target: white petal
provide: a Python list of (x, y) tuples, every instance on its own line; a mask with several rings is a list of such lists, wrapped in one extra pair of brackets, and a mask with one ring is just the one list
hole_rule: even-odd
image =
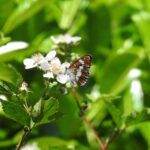
[(46, 59), (50, 61), (51, 60), (56, 56), (56, 51), (54, 50), (52, 51), (51, 51), (46, 55)]
[(81, 39), (81, 37), (76, 37), (78, 36), (75, 37), (74, 36), (72, 40), (74, 44), (78, 43)]
[(63, 65), (62, 63), (59, 69), (59, 71), (62, 75), (63, 74), (65, 73), (67, 68), (69, 68), (70, 64), (68, 62), (64, 62)]
[(34, 60), (30, 58), (26, 58), (26, 60), (25, 58), (23, 62), (25, 66), (25, 69), (30, 69), (36, 67), (37, 65)]
[(65, 62), (61, 65), (61, 66), (65, 68), (69, 68), (70, 64), (71, 63)]
[(52, 72), (48, 72), (44, 74), (43, 73), (43, 77), (48, 78), (54, 78), (53, 73)]
[(5, 45), (0, 47), (0, 54), (6, 53), (17, 50), (26, 48), (27, 46), (28, 48), (28, 43), (19, 41), (15, 41), (17, 42), (10, 42)]
[(55, 58), (51, 60), (51, 65), (54, 66), (59, 66), (60, 68), (61, 63), (58, 57), (55, 57)]
[(44, 56), (40, 53), (36, 53), (38, 54), (34, 54), (32, 57), (32, 58), (35, 62), (36, 64), (40, 64), (43, 60), (44, 62)]
[(21, 91), (26, 91), (27, 93), (28, 89), (28, 85), (24, 80), (20, 88)]
[(51, 71), (56, 75), (60, 73), (61, 66), (61, 62), (60, 62), (59, 58), (55, 57), (56, 58), (52, 59), (50, 63), (51, 67)]
[(40, 69), (44, 70), (42, 71), (47, 71), (51, 69), (51, 66), (47, 60), (43, 60), (45, 61), (42, 61), (40, 65)]
[(65, 75), (61, 74), (56, 77), (57, 81), (61, 83), (62, 84), (64, 84), (68, 82), (69, 80), (69, 79), (68, 75)]
[(72, 37), (71, 35), (67, 34), (63, 35), (60, 35), (57, 37), (56, 38), (52, 36), (51, 39), (55, 44), (75, 44), (81, 40), (81, 37), (76, 36)]

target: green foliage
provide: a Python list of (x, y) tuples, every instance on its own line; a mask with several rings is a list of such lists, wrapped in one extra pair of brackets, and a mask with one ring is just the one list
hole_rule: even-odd
[[(6, 44), (12, 41), (24, 41), (30, 45), (25, 49), (13, 50), (2, 54), (0, 49), (0, 131), (0, 149), (14, 149), (20, 138), (22, 133), (20, 129), (24, 126), (32, 129), (30, 138), (26, 137), (27, 144), (31, 144), (36, 143), (41, 150), (95, 150), (99, 149), (95, 136), (89, 127), (83, 120), (74, 98), (70, 89), (65, 93), (64, 85), (60, 86), (58, 82), (47, 81), (51, 84), (46, 85), (40, 70), (35, 69), (29, 70), (24, 70), (23, 60), (35, 53), (39, 52), (44, 54), (50, 51), (53, 47), (53, 43), (49, 36), (68, 33), (82, 37), (81, 43), (76, 47), (70, 48), (66, 51), (57, 50), (58, 56), (62, 62), (68, 61), (72, 59), (70, 54), (75, 53), (81, 56), (89, 54), (93, 57), (89, 80), (85, 86), (76, 88), (80, 104), (88, 107), (85, 111), (86, 116), (103, 140), (107, 142), (113, 137), (112, 141), (109, 145), (109, 150), (115, 150), (119, 149), (126, 150), (134, 149), (138, 150), (143, 149), (150, 149), (150, 89), (150, 14), (150, 5), (149, 0), (91, 0), (41, 0), (8, 0), (10, 1), (0, 0), (0, 48)], [(27, 91), (20, 89), (24, 80), (28, 83)], [(10, 133), (12, 137), (9, 137)]]
[[(125, 53), (127, 54), (119, 55), (111, 56), (111, 57), (106, 64), (105, 68), (103, 72), (102, 79), (106, 78), (105, 79), (107, 80), (102, 80), (101, 82), (102, 86), (102, 90), (103, 92), (107, 92), (112, 94), (116, 94), (122, 91), (125, 86), (127, 82), (126, 79), (127, 74), (130, 70), (132, 68), (138, 64), (140, 60), (139, 60), (138, 56), (134, 55), (135, 54)], [(111, 76), (111, 78), (108, 77)], [(119, 65), (118, 63), (119, 61)], [(123, 84), (120, 84), (121, 83)]]
[(123, 124), (123, 120), (124, 122), (123, 117), (123, 116), (121, 112), (113, 103), (109, 101), (105, 101), (106, 103), (107, 108), (112, 117), (118, 128), (122, 126)]
[(1, 66), (0, 69), (0, 80), (8, 82), (14, 85), (15, 86), (19, 86), (21, 84), (22, 80), (22, 79), (21, 75), (17, 72), (15, 68), (14, 68), (10, 65), (5, 64), (1, 63), (0, 66)]
[[(59, 118), (59, 105), (58, 100), (54, 98), (51, 98), (47, 100), (42, 100), (45, 102), (39, 102), (42, 103), (43, 104), (39, 104), (39, 103), (38, 101), (38, 106), (36, 106), (37, 104), (34, 105), (37, 107), (39, 107), (37, 108), (41, 110), (36, 110), (36, 112), (33, 113), (37, 113), (39, 112), (37, 111), (40, 111), (40, 113), (38, 114), (38, 118), (39, 118), (37, 122), (36, 126), (42, 124), (48, 123), (55, 120), (55, 118), (56, 120), (58, 116)], [(33, 110), (34, 112), (35, 108), (34, 106), (34, 110)], [(34, 114), (36, 115), (37, 115), (37, 114)]]
[(26, 111), (24, 107), (20, 105), (13, 102), (1, 100), (3, 101), (1, 101), (3, 109), (6, 114), (9, 118), (14, 120), (22, 124), (23, 125), (31, 126), (30, 125), (30, 119), (29, 115)]
[(37, 145), (38, 143), (39, 148), (47, 150), (51, 149), (54, 150), (71, 150), (73, 148), (76, 150), (76, 149), (89, 150), (89, 148), (84, 146), (78, 142), (74, 140), (72, 140), (66, 141), (56, 137), (40, 137), (42, 138), (38, 138), (33, 141), (33, 142), (31, 140), (30, 145), (31, 143), (35, 143), (36, 140)]
[(138, 113), (134, 113), (127, 117), (126, 120), (126, 124), (127, 126), (136, 125), (140, 123), (147, 122), (150, 120), (150, 110), (148, 107), (147, 109), (145, 108), (144, 110)]

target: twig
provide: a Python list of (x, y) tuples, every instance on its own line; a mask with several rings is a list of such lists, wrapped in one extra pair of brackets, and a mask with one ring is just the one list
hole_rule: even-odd
[(25, 128), (24, 131), (23, 135), (21, 137), (16, 147), (16, 150), (20, 150), (20, 149), (23, 144), (26, 137), (30, 132), (31, 130), (29, 128)]
[(91, 123), (87, 118), (85, 114), (80, 105), (79, 101), (79, 97), (78, 96), (75, 88), (72, 88), (72, 94), (75, 100), (80, 111), (82, 115), (83, 120), (89, 127), (93, 133), (97, 142), (98, 143), (101, 150), (107, 150), (108, 149), (108, 145), (107, 145), (103, 142), (101, 138), (96, 131)]
[(89, 127), (91, 129), (95, 136), (95, 138), (101, 149), (103, 149), (104, 145), (103, 147), (103, 142), (102, 141), (95, 130), (92, 124), (91, 125), (91, 121), (90, 123), (86, 116), (87, 115), (83, 114), (82, 117), (84, 121)]
[(126, 128), (117, 128), (117, 130), (116, 128), (110, 137), (106, 142), (107, 145), (111, 143), (115, 140), (117, 136), (121, 134), (125, 129)]

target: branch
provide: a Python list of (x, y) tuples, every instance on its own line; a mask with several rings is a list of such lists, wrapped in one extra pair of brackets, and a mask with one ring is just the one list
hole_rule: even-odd
[(125, 128), (116, 128), (110, 137), (107, 141), (106, 143), (107, 145), (113, 142), (116, 138), (117, 137), (123, 132), (124, 132)]
[(22, 146), (27, 135), (30, 133), (31, 129), (27, 127), (25, 127), (24, 130), (24, 132), (19, 141), (16, 147), (16, 150), (20, 150), (20, 149)]
[(87, 118), (85, 114), (80, 105), (79, 101), (79, 97), (78, 96), (75, 88), (71, 88), (73, 89), (71, 91), (74, 98), (81, 113), (83, 120), (89, 127), (93, 133), (97, 142), (98, 143), (101, 150), (107, 150), (108, 149), (108, 145), (107, 145), (104, 143), (103, 142), (100, 136), (98, 135), (97, 131), (96, 131), (91, 123)]

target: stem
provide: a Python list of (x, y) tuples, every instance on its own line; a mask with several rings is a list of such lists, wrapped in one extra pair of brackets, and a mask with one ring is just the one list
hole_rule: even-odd
[(78, 96), (75, 88), (72, 88), (72, 94), (75, 100), (80, 111), (82, 115), (83, 120), (89, 127), (93, 133), (97, 142), (98, 143), (101, 150), (107, 150), (108, 148), (108, 144), (105, 144), (102, 140), (100, 136), (98, 135), (97, 131), (96, 131), (91, 123), (87, 118), (84, 112), (81, 108), (79, 101), (79, 97)]
[(102, 140), (101, 140), (96, 131), (91, 123), (91, 121), (90, 123), (86, 116), (87, 115), (83, 114), (82, 117), (85, 123), (87, 124), (94, 134), (96, 140), (102, 150), (103, 150), (103, 146), (104, 148), (103, 144)]
[(30, 132), (30, 129), (26, 130), (24, 130), (24, 132), (19, 141), (16, 147), (16, 150), (20, 150), (20, 149), (23, 144), (26, 137)]
[(126, 129), (124, 128), (118, 128), (120, 129), (115, 129), (114, 131), (110, 137), (107, 141), (106, 143), (107, 145), (113, 142), (116, 138), (118, 136)]

